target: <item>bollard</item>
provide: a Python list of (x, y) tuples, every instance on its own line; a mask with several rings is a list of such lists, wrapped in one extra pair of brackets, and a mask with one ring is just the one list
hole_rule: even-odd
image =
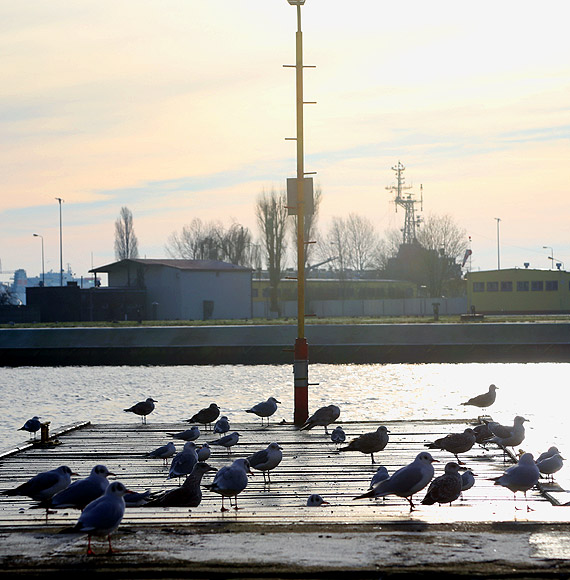
[(49, 440), (49, 427), (50, 423), (49, 421), (41, 424), (41, 436), (40, 443), (43, 445), (47, 444)]
[(434, 319), (434, 321), (438, 321), (439, 319), (439, 309), (440, 303), (436, 302), (435, 302), (433, 303), (432, 303)]

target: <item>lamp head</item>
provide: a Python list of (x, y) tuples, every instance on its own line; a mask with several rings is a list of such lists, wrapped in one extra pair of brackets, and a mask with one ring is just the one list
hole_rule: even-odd
[(39, 234), (35, 233), (33, 233), (33, 236), (36, 237), (41, 237)]
[(306, 0), (287, 0), (290, 5), (300, 6), (304, 5), (305, 1)]

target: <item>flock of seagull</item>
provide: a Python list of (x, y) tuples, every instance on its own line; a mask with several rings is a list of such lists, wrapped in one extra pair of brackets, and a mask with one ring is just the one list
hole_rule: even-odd
[[(282, 462), (282, 446), (275, 442), (245, 458), (241, 457), (218, 470), (207, 463), (213, 445), (229, 449), (238, 443), (240, 435), (237, 431), (232, 432), (227, 415), (221, 415), (219, 406), (213, 403), (186, 420), (191, 426), (183, 431), (167, 433), (171, 438), (185, 442), (182, 451), (177, 452), (175, 444), (171, 441), (147, 453), (145, 457), (161, 459), (166, 467), (170, 459), (168, 479), (179, 478), (179, 487), (156, 493), (133, 493), (118, 481), (109, 483), (108, 476), (115, 476), (103, 465), (95, 465), (88, 477), (72, 482), (70, 478), (76, 474), (67, 466), (40, 473), (16, 488), (3, 491), (4, 495), (29, 497), (48, 513), (50, 509), (76, 508), (82, 511), (78, 521), (69, 531), (85, 533), (88, 537), (87, 553), (92, 554), (91, 535), (107, 536), (110, 554), (112, 550), (111, 536), (122, 520), (126, 506), (161, 507), (197, 507), (202, 499), (202, 488), (221, 495), (221, 511), (229, 511), (223, 500), (228, 499), (231, 508), (238, 509), (237, 496), (246, 488), (252, 468), (262, 472), (265, 484), (271, 484), (270, 472)], [(511, 427), (482, 418), (481, 424), (458, 433), (451, 433), (424, 446), (431, 450), (442, 450), (451, 453), (456, 459), (446, 464), (442, 475), (434, 478), (434, 463), (439, 461), (428, 451), (421, 451), (413, 461), (390, 474), (385, 466), (380, 465), (371, 480), (367, 491), (352, 499), (379, 498), (394, 495), (408, 500), (411, 512), (415, 507), (412, 496), (427, 488), (422, 504), (451, 504), (475, 484), (475, 474), (459, 459), (459, 454), (469, 452), (475, 444), (485, 446), (492, 442), (504, 449), (519, 447), (525, 438), (524, 417), (516, 416)], [(352, 451), (370, 455), (372, 464), (376, 464), (374, 454), (383, 451), (389, 442), (389, 430), (383, 425), (346, 443), (346, 434), (341, 426), (336, 426), (329, 434), (328, 427), (340, 417), (340, 408), (334, 404), (319, 409), (304, 422), (301, 431), (322, 427), (340, 452)], [(527, 491), (537, 484), (541, 474), (551, 478), (562, 468), (564, 459), (556, 447), (551, 447), (535, 460), (531, 453), (519, 452), (518, 462), (493, 481), (515, 493)], [(277, 410), (278, 400), (272, 397), (245, 410), (261, 418), (263, 426)], [(492, 384), (487, 391), (461, 404), (485, 409), (495, 402), (497, 386)], [(124, 410), (140, 416), (143, 424), (155, 408), (156, 400), (150, 397)], [(36, 415), (20, 428), (34, 436), (42, 425)], [(219, 437), (198, 446), (196, 441), (201, 435), (199, 424)], [(306, 506), (314, 507), (329, 504), (318, 494), (310, 494)], [(212, 483), (204, 485), (201, 479), (209, 472), (215, 473)]]

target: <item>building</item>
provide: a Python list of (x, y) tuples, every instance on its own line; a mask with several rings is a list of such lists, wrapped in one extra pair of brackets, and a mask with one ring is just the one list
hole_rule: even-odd
[(506, 269), (472, 272), (467, 273), (467, 297), (469, 310), (473, 312), (493, 314), (504, 313), (520, 314), (529, 313), (540, 314), (563, 313), (570, 313), (570, 273), (561, 269), (555, 270), (546, 270), (523, 268)]
[[(251, 289), (252, 269), (224, 262), (211, 260), (149, 259), (126, 259), (90, 270), (95, 274), (107, 273), (109, 290), (127, 289), (145, 291), (144, 312), (138, 315), (146, 319), (163, 320), (245, 319), (252, 317), (252, 294)], [(107, 288), (98, 288), (96, 292), (107, 292)]]

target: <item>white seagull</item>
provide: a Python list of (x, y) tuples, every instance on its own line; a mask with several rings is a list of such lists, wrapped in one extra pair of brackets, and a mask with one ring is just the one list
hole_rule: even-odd
[(108, 487), (103, 496), (100, 497), (88, 504), (83, 511), (75, 526), (71, 531), (80, 532), (88, 534), (88, 541), (87, 554), (91, 555), (94, 553), (91, 548), (91, 539), (92, 535), (103, 536), (107, 536), (109, 548), (107, 553), (113, 553), (111, 542), (111, 534), (117, 529), (121, 522), (125, 511), (125, 504), (124, 497), (128, 490), (121, 482), (113, 482)]
[(321, 407), (306, 420), (300, 430), (309, 430), (317, 426), (323, 426), (325, 430), (325, 434), (328, 435), (328, 431), (327, 426), (337, 420), (340, 415), (340, 408), (337, 406), (332, 404), (325, 407)]
[(517, 464), (507, 469), (503, 475), (493, 479), (496, 485), (500, 485), (512, 491), (516, 499), (516, 492), (521, 491), (523, 492), (527, 501), (527, 511), (530, 511), (526, 494), (527, 491), (537, 484), (540, 476), (539, 470), (531, 453), (524, 453), (520, 458)]
[(235, 502), (234, 509), (238, 510), (237, 497), (246, 487), (248, 482), (248, 473), (251, 473), (248, 460), (244, 458), (236, 459), (230, 466), (222, 467), (216, 474), (212, 484), (205, 486), (208, 489), (222, 496), (222, 503), (221, 512), (229, 511), (224, 505), (224, 498), (228, 496), (230, 503), (232, 507), (232, 502), (231, 498), (233, 497)]
[(275, 413), (277, 409), (277, 404), (280, 404), (280, 401), (273, 397), (269, 397), (266, 401), (256, 404), (246, 411), (248, 413), (252, 413), (260, 417), (263, 425), (263, 419), (267, 417), (267, 424), (269, 424), (269, 417)]
[(353, 499), (357, 499), (371, 497), (383, 497), (392, 494), (405, 498), (409, 502), (411, 512), (415, 507), (412, 500), (412, 496), (426, 487), (433, 477), (434, 473), (433, 462), (438, 462), (427, 452), (421, 452), (416, 457), (414, 461), (406, 466), (399, 469), (390, 477), (380, 482), (371, 490)]
[(146, 457), (151, 458), (159, 458), (163, 460), (163, 464), (167, 465), (169, 458), (173, 457), (176, 453), (176, 448), (174, 442), (168, 442), (168, 443), (148, 453), (147, 453)]
[(76, 474), (67, 466), (63, 465), (55, 469), (39, 473), (24, 483), (13, 489), (2, 491), (2, 495), (13, 496), (26, 496), (36, 501), (43, 501), (48, 500), (56, 494), (69, 486), (71, 482), (71, 476)]
[(248, 461), (251, 468), (262, 471), (264, 478), (264, 483), (271, 483), (269, 471), (278, 466), (282, 459), (282, 447), (275, 443), (272, 443), (264, 450), (259, 451), (248, 457)]
[(198, 461), (198, 457), (196, 448), (196, 444), (192, 441), (185, 443), (183, 450), (173, 457), (170, 468), (168, 478), (169, 479), (176, 477), (180, 478), (190, 474), (194, 466)]
[(26, 421), (22, 427), (17, 430), (21, 430), (26, 431), (30, 433), (30, 438), (32, 435), (35, 440), (37, 431), (39, 431), (41, 427), (41, 423), (38, 416), (34, 416)]
[(307, 502), (306, 506), (310, 507), (318, 507), (324, 505), (330, 505), (330, 503), (329, 502), (324, 500), (319, 494), (312, 494), (308, 497)]
[(214, 425), (213, 432), (217, 434), (222, 435), (226, 433), (230, 430), (230, 424), (227, 416), (224, 415), (219, 418)]

